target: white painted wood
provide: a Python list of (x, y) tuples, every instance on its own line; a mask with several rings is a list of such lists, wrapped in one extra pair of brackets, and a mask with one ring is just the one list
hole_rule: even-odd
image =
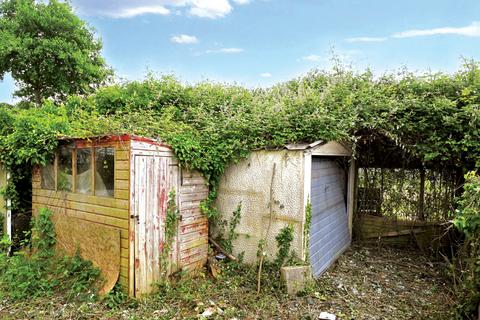
[[(130, 158), (130, 182), (130, 188), (129, 205), (130, 207), (129, 212), (130, 216), (129, 223), (129, 288), (128, 292), (130, 297), (135, 296), (135, 290), (136, 282), (135, 284), (136, 256), (136, 252), (138, 251), (136, 237), (136, 228), (135, 207), (136, 203), (135, 199), (136, 195), (135, 190), (135, 180), (136, 182), (135, 173), (135, 158), (131, 153)], [(130, 148), (130, 152), (132, 151)]]
[(165, 145), (148, 142), (133, 140), (131, 142), (131, 146), (132, 150), (138, 150), (151, 151), (162, 152), (160, 151), (168, 152), (172, 152), (170, 148)]
[[(171, 268), (169, 265), (168, 270), (161, 270), (161, 258), (165, 240), (164, 235), (165, 221), (167, 206), (169, 192), (176, 188), (178, 167), (172, 164), (172, 157), (149, 155), (137, 155), (134, 155), (134, 199), (134, 214), (136, 218), (135, 229), (135, 296), (138, 297), (152, 291), (152, 285), (159, 281), (163, 271), (169, 273)], [(170, 254), (171, 259), (175, 259), (175, 243)]]
[[(6, 231), (10, 241), (12, 241), (12, 236), (13, 238), (12, 231), (12, 222), (11, 203), (11, 199), (6, 199), (6, 226), (7, 230)], [(7, 185), (11, 177), (9, 172), (7, 172), (6, 175)], [(9, 250), (10, 252), (10, 247)]]
[(347, 147), (340, 143), (335, 141), (331, 141), (324, 144), (319, 145), (311, 149), (312, 155), (315, 156), (346, 156), (348, 157), (352, 155), (352, 151)]

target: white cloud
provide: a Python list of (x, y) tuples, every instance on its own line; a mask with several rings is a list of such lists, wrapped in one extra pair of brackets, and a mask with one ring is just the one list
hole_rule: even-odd
[(205, 53), (218, 53), (235, 54), (244, 52), (244, 49), (240, 48), (232, 47), (228, 48), (222, 48), (218, 49), (210, 50), (205, 51)]
[(170, 10), (166, 8), (163, 6), (138, 6), (140, 7), (125, 8), (118, 11), (109, 13), (108, 15), (115, 18), (129, 18), (141, 15), (148, 14), (166, 15), (170, 14)]
[(232, 7), (228, 0), (191, 0), (191, 7), (189, 11), (191, 15), (205, 18), (209, 18), (213, 19), (223, 17), (228, 14), (232, 11)]
[(170, 42), (181, 44), (195, 44), (199, 42), (198, 38), (197, 38), (194, 36), (183, 34), (180, 35), (172, 36), (170, 40), (172, 41)]
[(351, 43), (358, 42), (382, 42), (387, 40), (390, 38), (407, 38), (424, 36), (447, 35), (453, 35), (473, 37), (480, 37), (480, 22), (472, 22), (470, 25), (462, 27), (443, 27), (427, 29), (413, 29), (394, 33), (387, 37), (358, 37), (348, 38), (344, 40)]
[(394, 38), (405, 38), (422, 36), (445, 35), (457, 35), (473, 37), (480, 37), (480, 22), (473, 22), (469, 25), (464, 27), (444, 27), (428, 29), (414, 29), (396, 33), (391, 36)]
[(322, 60), (322, 57), (318, 55), (313, 54), (311, 55), (310, 55), (302, 57), (302, 60), (314, 62), (317, 62)]
[(351, 43), (358, 42), (382, 42), (387, 40), (389, 38), (385, 37), (351, 37), (353, 38), (349, 38), (345, 39), (346, 41)]
[(261, 73), (260, 76), (264, 78), (271, 78), (272, 76), (272, 74), (268, 72), (263, 72), (265, 73)]
[(224, 17), (232, 12), (233, 8), (231, 4), (232, 1), (237, 4), (247, 4), (251, 0), (134, 0), (104, 0), (100, 1), (96, 0), (73, 0), (73, 5), (80, 13), (88, 15), (106, 16), (116, 18), (128, 18), (146, 14), (152, 14), (165, 15), (175, 13), (188, 14), (192, 16), (214, 19)]

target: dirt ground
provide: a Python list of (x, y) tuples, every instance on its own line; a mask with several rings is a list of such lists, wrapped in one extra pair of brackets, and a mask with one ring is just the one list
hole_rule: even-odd
[(322, 311), (334, 314), (340, 319), (454, 319), (452, 311), (455, 302), (450, 293), (449, 286), (442, 273), (445, 266), (416, 251), (373, 246), (353, 245), (338, 261), (334, 266), (300, 296), (288, 298), (278, 279), (278, 273), (272, 270), (265, 273), (262, 279), (263, 286), (261, 295), (256, 295), (256, 270), (251, 267), (229, 263), (222, 265), (222, 274), (217, 280), (208, 275), (177, 281), (173, 285), (159, 286), (158, 292), (141, 301), (129, 300), (113, 305), (107, 306), (107, 300), (99, 301), (67, 301), (62, 295), (31, 301), (14, 302), (10, 301), (0, 301), (0, 319), (7, 319), (317, 319)]
[(445, 266), (416, 251), (374, 246), (363, 246), (355, 245), (342, 256), (337, 263), (317, 281), (319, 301), (307, 299), (308, 305), (308, 313), (314, 315), (321, 310), (335, 314), (341, 319), (450, 319), (454, 318), (453, 312), (454, 300), (450, 292), (450, 285), (445, 278)]

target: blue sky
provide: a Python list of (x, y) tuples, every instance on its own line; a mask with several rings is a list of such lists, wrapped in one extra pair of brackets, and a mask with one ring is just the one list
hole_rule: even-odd
[[(108, 64), (113, 67), (118, 78), (127, 79), (141, 79), (149, 71), (159, 74), (173, 74), (183, 81), (194, 82), (208, 79), (217, 81), (242, 84), (249, 87), (268, 86), (303, 74), (314, 68), (330, 68), (329, 58), (332, 51), (345, 62), (360, 70), (369, 67), (378, 74), (405, 66), (412, 70), (428, 70), (452, 72), (460, 66), (462, 56), (480, 60), (480, 0), (453, 1), (437, 0), (370, 1), (366, 0), (162, 0), (71, 0), (76, 12), (94, 28), (104, 44), (103, 54)], [(0, 84), (0, 101), (11, 102), (15, 83), (8, 76)]]

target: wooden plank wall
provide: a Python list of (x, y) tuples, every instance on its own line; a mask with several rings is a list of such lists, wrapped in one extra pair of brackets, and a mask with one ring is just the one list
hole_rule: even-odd
[(440, 223), (431, 223), (419, 221), (411, 221), (395, 220), (385, 217), (370, 215), (360, 215), (355, 224), (355, 235), (358, 240), (381, 243), (402, 247), (413, 246), (423, 249), (430, 248), (436, 248), (442, 245), (439, 241), (443, 241), (441, 236), (445, 231)]
[(129, 141), (118, 142), (102, 143), (102, 147), (115, 147), (115, 184), (114, 197), (112, 198), (89, 195), (77, 194), (68, 192), (45, 190), (41, 188), (40, 175), (39, 167), (35, 168), (33, 176), (32, 203), (33, 215), (37, 214), (39, 208), (44, 207), (48, 207), (56, 214), (62, 214), (84, 220), (113, 227), (120, 230), (121, 236), (121, 250), (120, 273), (119, 282), (125, 290), (128, 289), (129, 263), (129, 243), (128, 239), (129, 225), (129, 195), (130, 145)]
[(201, 268), (205, 265), (207, 259), (208, 247), (208, 218), (200, 211), (200, 203), (208, 197), (208, 188), (204, 178), (199, 172), (182, 169), (181, 178), (181, 182), (179, 194), (179, 207), (181, 218), (179, 229), (179, 262), (181, 270), (193, 270)]

